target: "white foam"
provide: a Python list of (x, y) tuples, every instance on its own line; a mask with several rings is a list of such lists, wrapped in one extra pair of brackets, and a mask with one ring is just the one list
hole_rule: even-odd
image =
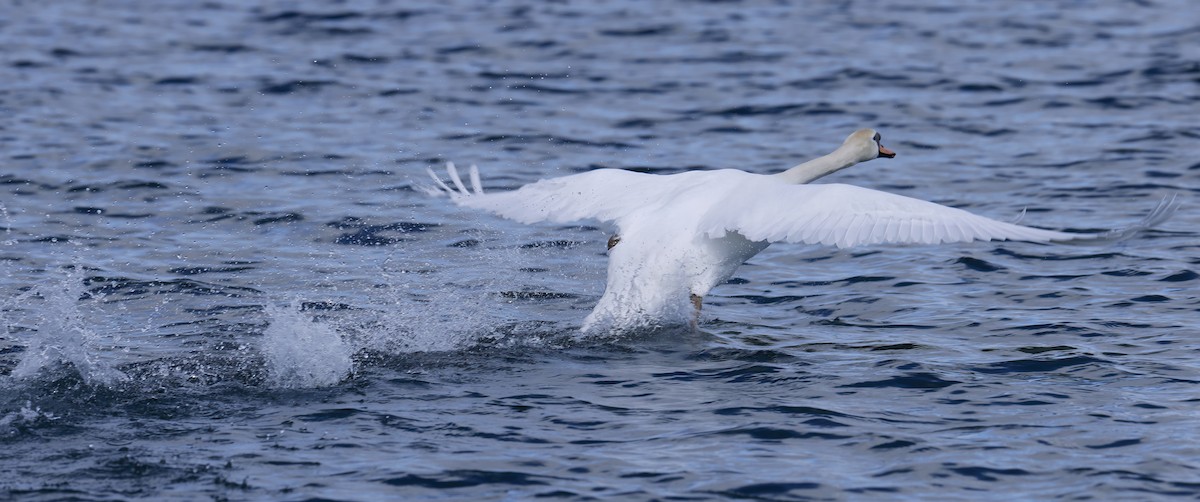
[(11, 217), (6, 207), (2, 204), (0, 204), (0, 218), (2, 218), (4, 222), (4, 228), (5, 238), (0, 244), (7, 246), (11, 246), (17, 243), (12, 237), (12, 227), (13, 225)]
[[(477, 338), (489, 334), (492, 326), (487, 310), (483, 308), (486, 288), (464, 288), (447, 284), (423, 290), (407, 298), (394, 298), (395, 302), (382, 313), (383, 326), (371, 334), (371, 339), (368, 343), (374, 348), (396, 353), (417, 352), (438, 352), (459, 350), (469, 345)], [(401, 287), (393, 290), (393, 294), (403, 294), (407, 288)]]
[(328, 325), (315, 321), (301, 311), (301, 306), (298, 301), (294, 301), (287, 307), (268, 305), (265, 310), (271, 321), (264, 334), (262, 350), (266, 357), (269, 380), (272, 385), (285, 388), (307, 388), (333, 385), (350, 375), (353, 368), (350, 349), (337, 331)]
[[(478, 341), (495, 336), (495, 330), (512, 312), (498, 308), (495, 290), (506, 281), (513, 281), (502, 272), (521, 263), (512, 249), (453, 248), (453, 255), (460, 260), (488, 264), (492, 273), (484, 275), (464, 274), (447, 263), (445, 250), (436, 250), (433, 256), (422, 256), (409, 253), (393, 255), (381, 264), (379, 275), (386, 287), (377, 289), (374, 294), (375, 303), (347, 320), (347, 329), (355, 332), (354, 342), (360, 349), (385, 354), (398, 354), (457, 351), (475, 345)], [(486, 239), (482, 235), (470, 234), (463, 237)]]
[(31, 424), (41, 420), (53, 421), (60, 418), (52, 413), (43, 411), (40, 407), (34, 407), (30, 401), (26, 401), (23, 407), (17, 411), (8, 413), (0, 418), (0, 427), (6, 427), (16, 424)]
[[(41, 308), (24, 310), (33, 314), (28, 320), (34, 327), (27, 348), (11, 376), (18, 379), (33, 377), (45, 368), (58, 364), (72, 365), (87, 383), (109, 386), (128, 380), (128, 376), (116, 368), (116, 364), (105, 349), (104, 345), (113, 346), (120, 342), (119, 338), (104, 336), (89, 328), (87, 321), (91, 316), (82, 297), (87, 293), (77, 266), (52, 283), (39, 286), (13, 299), (10, 304), (24, 306), (40, 297), (45, 302)], [(21, 309), (5, 308), (9, 316)], [(7, 324), (17, 324), (11, 319), (7, 319)]]

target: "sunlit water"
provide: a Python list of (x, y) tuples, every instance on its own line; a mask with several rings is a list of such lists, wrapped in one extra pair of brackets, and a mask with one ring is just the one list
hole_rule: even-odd
[[(0, 497), (34, 500), (159, 498), (296, 500), (669, 499), (1139, 499), (1200, 494), (1200, 245), (1196, 241), (1200, 94), (1199, 31), (1190, 2), (1057, 3), (585, 2), (561, 4), (357, 2), (117, 2), (26, 2), (0, 10), (0, 307), (7, 329), (0, 337)], [(997, 218), (1054, 228), (1097, 230), (1133, 223), (1164, 195), (1180, 193), (1185, 204), (1172, 221), (1123, 243), (1086, 246), (981, 243), (933, 247), (771, 247), (708, 297), (699, 333), (678, 328), (627, 336), (580, 338), (576, 330), (602, 291), (607, 229), (588, 226), (523, 226), (461, 209), (418, 190), (424, 168), (447, 161), (479, 164), (491, 191), (603, 166), (661, 173), (731, 167), (770, 173), (832, 150), (852, 129), (875, 126), (899, 157), (857, 166), (830, 179), (937, 201)]]

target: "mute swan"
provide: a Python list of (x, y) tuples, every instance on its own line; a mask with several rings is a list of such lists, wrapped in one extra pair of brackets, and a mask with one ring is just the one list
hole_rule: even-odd
[(704, 295), (730, 278), (739, 266), (774, 242), (834, 245), (841, 248), (880, 243), (931, 244), (980, 240), (1015, 240), (1041, 242), (1124, 237), (1167, 219), (1175, 209), (1175, 197), (1166, 199), (1137, 226), (1098, 234), (1066, 233), (1006, 223), (926, 201), (845, 184), (805, 184), (858, 163), (882, 157), (891, 158), (896, 154), (880, 144), (880, 134), (870, 128), (854, 132), (833, 152), (771, 176), (730, 169), (654, 175), (614, 169), (604, 169), (539, 181), (509, 192), (484, 194), (476, 165), (468, 171), (471, 188), (466, 187), (452, 162), (445, 167), (453, 188), (427, 168), (437, 187), (429, 192), (448, 195), (456, 205), (486, 210), (522, 223), (597, 220), (614, 223), (619, 232), (609, 240), (609, 262), (606, 287), (601, 299), (582, 325), (583, 332), (619, 331), (678, 323), (695, 324)]

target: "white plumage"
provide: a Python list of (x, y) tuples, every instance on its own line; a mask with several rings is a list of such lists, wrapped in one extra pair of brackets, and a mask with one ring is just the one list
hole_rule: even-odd
[(804, 184), (857, 163), (895, 154), (881, 145), (876, 131), (866, 129), (854, 132), (835, 152), (775, 175), (760, 175), (732, 169), (660, 175), (605, 169), (541, 181), (508, 192), (484, 194), (475, 165), (468, 170), (472, 190), (467, 189), (453, 164), (446, 165), (453, 189), (429, 170), (438, 187), (460, 206), (486, 210), (523, 223), (595, 220), (615, 224), (620, 240), (610, 249), (607, 285), (601, 300), (584, 322), (583, 331), (623, 330), (694, 321), (703, 295), (732, 276), (738, 266), (774, 242), (833, 245), (842, 248), (874, 244), (932, 244), (981, 240), (1017, 240), (1039, 242), (1125, 237), (1164, 220), (1174, 212), (1175, 197), (1165, 199), (1145, 220), (1131, 228), (1099, 234), (1066, 233), (1006, 223), (922, 200), (844, 184)]

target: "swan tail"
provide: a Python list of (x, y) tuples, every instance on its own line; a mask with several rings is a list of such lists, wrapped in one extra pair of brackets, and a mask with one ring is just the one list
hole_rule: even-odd
[(447, 162), (446, 170), (452, 182), (460, 194), (471, 194), (464, 185), (457, 169), (453, 162)]
[(472, 164), (469, 169), (469, 176), (471, 184), (473, 189), (476, 194), (482, 194), (483, 192), (480, 176), (478, 168), (475, 164)]
[(477, 166), (473, 165), (469, 168), (468, 174), (472, 189), (468, 189), (453, 162), (446, 162), (446, 172), (451, 184), (447, 184), (431, 167), (425, 169), (437, 187), (424, 190), (431, 195), (447, 195), (453, 200), (483, 194), (482, 186)]

